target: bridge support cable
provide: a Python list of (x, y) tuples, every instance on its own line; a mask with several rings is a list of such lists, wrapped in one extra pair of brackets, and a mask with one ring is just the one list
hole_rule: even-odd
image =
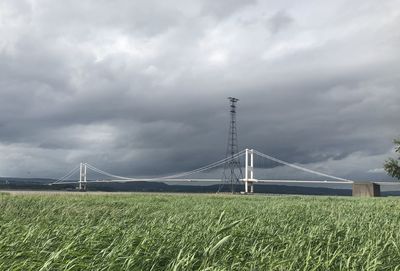
[(88, 168), (97, 173), (113, 178), (127, 180), (135, 180), (135, 178), (124, 177), (122, 176), (112, 174), (99, 169), (89, 164), (86, 164)]
[[(99, 174), (109, 177), (117, 179), (118, 180), (112, 180), (109, 182), (124, 180), (125, 182), (146, 181), (154, 181), (167, 180), (176, 179), (189, 176), (194, 174), (199, 173), (215, 168), (224, 164), (229, 160), (236, 159), (244, 154), (244, 150), (231, 157), (225, 158), (205, 166), (201, 167), (197, 169), (172, 175), (156, 177), (148, 178), (134, 178), (121, 176), (113, 174), (107, 172), (97, 168), (94, 166), (87, 163), (83, 163), (87, 168)], [(86, 172), (84, 169), (84, 175), (81, 174), (79, 183), (82, 183), (82, 175), (85, 178), (84, 183), (94, 182), (100, 182), (98, 181), (86, 181)], [(80, 169), (75, 167), (74, 172)]]
[(198, 173), (217, 167), (223, 164), (232, 159), (235, 159), (240, 156), (244, 154), (244, 150), (233, 157), (225, 158), (218, 161), (202, 167), (191, 171), (176, 174), (167, 176), (154, 177), (150, 178), (132, 178), (115, 175), (104, 171), (97, 168), (89, 164), (87, 164), (88, 168), (100, 174), (105, 175), (112, 178), (119, 179), (127, 181), (146, 181), (163, 180), (172, 179), (176, 178), (189, 176)]
[[(287, 183), (353, 183), (353, 181), (343, 178), (324, 173), (306, 168), (305, 167), (290, 163), (252, 149), (245, 149), (230, 157), (228, 157), (202, 167), (193, 170), (166, 176), (147, 178), (134, 178), (121, 176), (109, 173), (86, 163), (81, 163), (81, 165), (74, 168), (64, 176), (51, 184), (70, 183), (77, 183), (77, 181), (73, 182), (71, 181), (65, 182), (77, 172), (80, 172), (79, 177), (79, 188), (81, 189), (86, 188), (86, 183), (103, 182), (127, 182), (150, 181), (159, 181), (163, 182), (168, 181), (188, 181), (181, 178), (194, 175), (195, 174), (210, 170), (223, 165), (230, 161), (238, 159), (243, 156), (245, 156), (245, 174), (244, 179), (240, 179), (245, 183), (245, 193), (254, 193), (253, 186), (255, 182), (272, 183), (286, 182)], [(254, 163), (257, 160), (253, 158), (255, 154), (268, 160), (306, 172), (320, 176), (336, 180), (335, 182), (331, 181), (306, 181), (284, 180), (259, 180), (255, 178), (254, 171), (255, 166)], [(112, 180), (105, 180), (87, 181), (87, 172), (86, 168), (102, 175), (112, 178)]]
[(276, 162), (299, 170), (321, 176), (344, 182), (347, 182), (352, 183), (353, 181), (343, 178), (327, 174), (313, 170), (300, 166), (281, 160), (263, 153), (254, 150), (254, 153), (260, 156), (265, 158)]
[(238, 158), (243, 155), (244, 155), (244, 149), (236, 154), (230, 157), (225, 158), (213, 163), (191, 171), (185, 172), (178, 174), (163, 177), (157, 178), (160, 179), (168, 179), (173, 178), (184, 177), (192, 175), (196, 173), (198, 173), (217, 167), (224, 164), (229, 161), (234, 160)]
[(55, 184), (60, 183), (66, 180), (71, 177), (76, 173), (79, 171), (79, 166), (75, 166), (74, 168), (65, 175), (54, 182), (50, 184)]

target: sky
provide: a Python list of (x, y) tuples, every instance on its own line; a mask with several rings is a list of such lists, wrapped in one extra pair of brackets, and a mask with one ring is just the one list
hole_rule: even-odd
[(82, 160), (102, 169), (123, 176), (152, 176), (191, 170), (220, 159), (225, 156), (229, 119), (228, 96), (239, 97), (237, 112), (239, 148), (252, 148), (283, 160), (342, 177), (360, 180), (377, 180), (390, 179), (382, 170), (384, 160), (395, 155), (392, 140), (400, 135), (400, 0), (307, 1), (267, 0), (194, 0), (117, 0), (113, 1), (99, 0), (0, 0), (0, 176), (59, 178)]

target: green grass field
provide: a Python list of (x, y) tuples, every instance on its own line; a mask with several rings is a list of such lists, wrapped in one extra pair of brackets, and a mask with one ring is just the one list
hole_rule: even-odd
[(396, 198), (361, 199), (337, 197), (263, 196), (169, 195), (141, 194), (104, 196), (96, 195), (75, 196), (71, 195), (26, 195), (15, 196), (0, 194), (0, 270), (400, 270), (400, 200)]

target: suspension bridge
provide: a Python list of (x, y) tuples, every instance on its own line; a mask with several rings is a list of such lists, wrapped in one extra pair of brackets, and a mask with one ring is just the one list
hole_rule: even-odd
[[(252, 149), (245, 149), (225, 158), (201, 167), (192, 170), (170, 175), (145, 178), (138, 178), (122, 176), (110, 173), (100, 169), (88, 163), (82, 162), (61, 178), (50, 185), (67, 184), (78, 184), (78, 189), (83, 191), (87, 189), (87, 185), (91, 183), (117, 183), (140, 182), (221, 182), (219, 178), (201, 177), (201, 173), (208, 172), (213, 172), (214, 176), (219, 173), (217, 169), (235, 160), (242, 159), (244, 163), (244, 176), (237, 181), (244, 185), (243, 193), (254, 193), (254, 183), (307, 183), (311, 184), (324, 183), (331, 183), (352, 184), (353, 181), (345, 178), (339, 177), (302, 166), (298, 164), (288, 162)], [(260, 174), (267, 167), (261, 163), (256, 164), (256, 159), (261, 160), (267, 160), (275, 163), (275, 166), (284, 166), (323, 178), (322, 180), (302, 180), (280, 179), (258, 178), (256, 176), (257, 170), (260, 170)], [(88, 177), (89, 170), (95, 175), (101, 177), (91, 181)], [(74, 175), (79, 175), (79, 179), (73, 179)]]
[[(78, 184), (78, 189), (85, 192), (89, 183), (118, 183), (141, 182), (203, 182), (220, 182), (219, 192), (224, 185), (229, 184), (231, 187), (231, 192), (235, 193), (235, 187), (239, 184), (245, 185), (242, 193), (249, 194), (254, 193), (254, 183), (269, 183), (316, 184), (320, 183), (329, 184), (353, 184), (353, 195), (379, 195), (380, 191), (379, 184), (394, 184), (382, 182), (378, 183), (358, 183), (348, 179), (305, 167), (299, 164), (285, 161), (253, 149), (238, 150), (236, 120), (236, 103), (240, 100), (233, 97), (229, 97), (230, 113), (230, 123), (226, 158), (192, 170), (165, 176), (161, 176), (145, 178), (139, 178), (116, 175), (100, 169), (88, 163), (82, 162), (64, 176), (50, 185), (67, 184)], [(305, 173), (313, 176), (314, 180), (308, 179), (309, 180), (271, 178), (271, 172), (265, 174), (267, 170), (283, 166)], [(89, 171), (98, 176), (95, 180), (91, 180), (87, 177)], [(263, 164), (262, 161), (267, 161), (274, 164)], [(79, 179), (72, 178), (78, 173)], [(223, 168), (223, 174), (217, 170)], [(209, 178), (212, 171), (214, 177)], [(208, 177), (200, 176), (207, 173)], [(221, 178), (214, 178), (218, 174)], [(316, 175), (321, 179), (314, 179)]]

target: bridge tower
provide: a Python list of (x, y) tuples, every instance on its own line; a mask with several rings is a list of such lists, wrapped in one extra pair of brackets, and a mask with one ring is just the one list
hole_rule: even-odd
[(246, 194), (249, 193), (249, 185), (250, 187), (250, 192), (251, 194), (254, 193), (254, 182), (258, 182), (257, 181), (254, 177), (254, 153), (253, 149), (246, 149), (245, 152), (245, 177), (243, 180), (245, 184), (245, 192)]
[(80, 165), (80, 169), (79, 184), (79, 191), (86, 191), (87, 187), (87, 168), (86, 163), (82, 163), (81, 161)]
[(235, 193), (235, 189), (236, 185), (240, 183), (240, 179), (242, 178), (242, 171), (239, 158), (234, 156), (238, 153), (238, 139), (237, 135), (236, 114), (236, 103), (240, 100), (233, 97), (229, 97), (228, 99), (230, 103), (230, 123), (226, 156), (227, 158), (231, 158), (225, 164), (222, 178), (222, 182), (219, 188), (218, 192), (220, 192), (224, 185), (229, 185), (231, 193)]

